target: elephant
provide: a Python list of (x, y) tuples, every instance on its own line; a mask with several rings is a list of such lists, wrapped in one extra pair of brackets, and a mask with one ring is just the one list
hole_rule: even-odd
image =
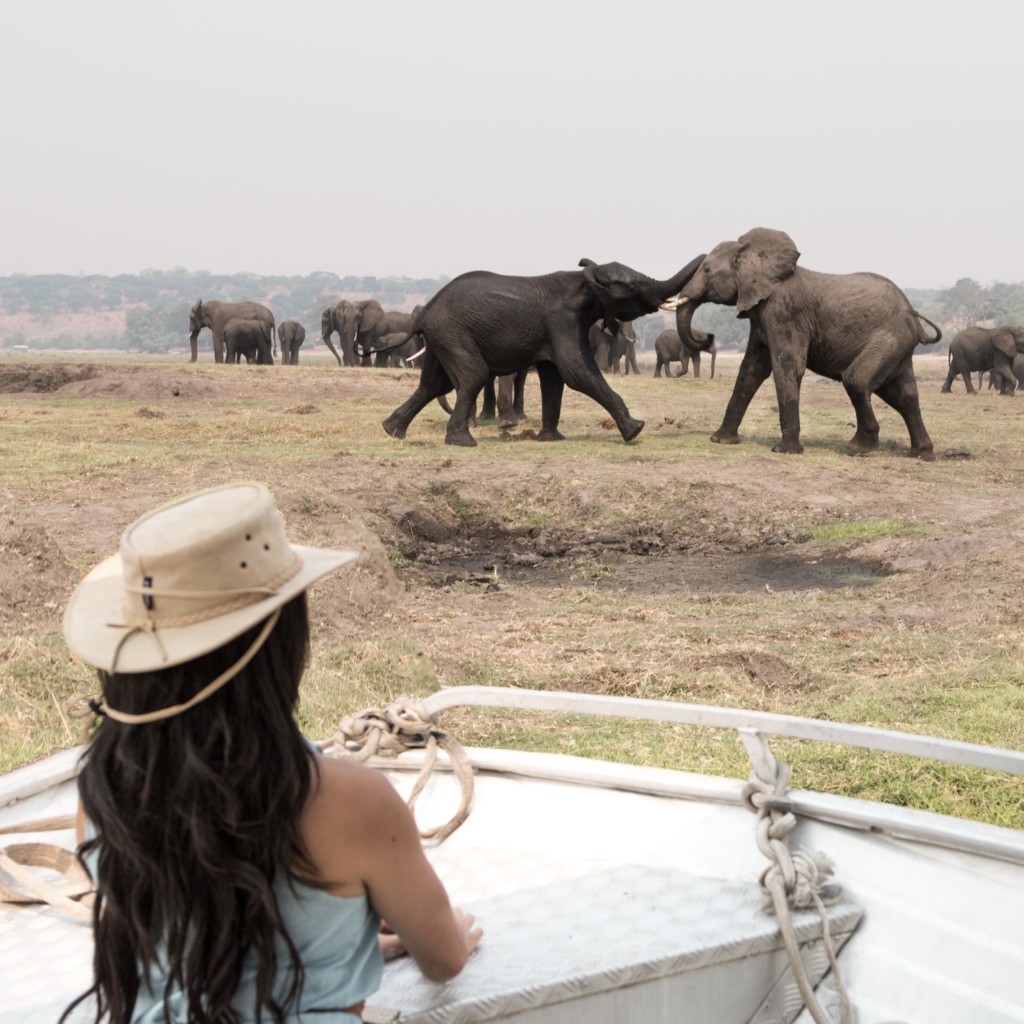
[(963, 378), (968, 395), (976, 392), (969, 375), (975, 371), (990, 371), (990, 381), (994, 378), (1001, 379), (1000, 394), (1013, 396), (1017, 383), (1013, 370), (1013, 364), (1018, 354), (1024, 353), (1024, 328), (1005, 326), (990, 328), (974, 326), (961, 331), (951, 340), (948, 353), (949, 369), (947, 377), (941, 389), (942, 393), (950, 393), (954, 379), (959, 375)]
[(409, 335), (414, 318), (422, 307), (416, 307), (412, 313), (384, 310), (377, 300), (367, 300), (359, 304), (358, 323), (355, 348), (362, 365), (369, 366), (372, 358), (374, 366), (386, 365), (386, 360), (380, 361), (376, 354), (380, 349), (380, 340), (388, 335), (397, 334)]
[(467, 426), (479, 393), (491, 374), (505, 375), (536, 364), (541, 386), (542, 422), (539, 440), (562, 440), (558, 427), (565, 384), (595, 400), (609, 413), (626, 442), (637, 437), (645, 423), (631, 416), (622, 398), (610, 388), (598, 368), (590, 348), (589, 329), (602, 316), (609, 329), (617, 332), (620, 321), (629, 321), (652, 312), (682, 288), (704, 259), (701, 255), (668, 280), (654, 280), (617, 262), (601, 265), (584, 258), (579, 265), (584, 269), (531, 277), (509, 276), (483, 271), (468, 272), (447, 283), (416, 316), (411, 332), (425, 339), (426, 349), (419, 384), (411, 397), (382, 422), (387, 434), (403, 439), (412, 420), (432, 400), (454, 388), (458, 396), (446, 430), (445, 443), (470, 447), (476, 444)]
[[(1012, 365), (1012, 372), (1017, 382), (1018, 387), (1024, 385), (1024, 354), (1017, 354), (1014, 358)], [(1001, 395), (1007, 393), (1006, 389), (1007, 385), (1004, 378), (993, 370), (988, 371), (989, 377), (989, 390), (997, 386), (1000, 390)], [(984, 375), (984, 371), (979, 373), (979, 380), (978, 387), (981, 388)]]
[[(879, 442), (879, 425), (871, 407), (871, 394), (876, 394), (903, 417), (910, 436), (910, 455), (926, 459), (934, 458), (933, 445), (922, 419), (912, 357), (917, 344), (933, 344), (941, 339), (941, 331), (913, 308), (904, 293), (891, 281), (873, 273), (825, 274), (798, 267), (799, 253), (790, 237), (782, 231), (756, 227), (735, 241), (719, 243), (708, 255), (675, 301), (678, 334), (688, 348), (706, 349), (709, 345), (692, 330), (692, 313), (705, 301), (737, 307), (739, 316), (750, 320), (750, 337), (721, 426), (710, 438), (719, 444), (738, 444), (738, 429), (752, 398), (766, 378), (774, 373), (782, 437), (772, 450), (784, 453), (801, 453), (799, 401), (801, 384), (806, 369), (842, 383), (856, 412), (857, 428), (847, 447), (856, 454), (875, 451)], [(935, 338), (928, 337), (920, 321), (934, 329)]]
[(244, 355), (249, 363), (273, 365), (270, 337), (270, 329), (264, 320), (235, 318), (226, 323), (223, 330), (223, 338), (226, 349), (226, 362), (231, 363), (240, 362), (240, 357)]
[(224, 348), (223, 333), (225, 325), (232, 319), (260, 320), (268, 325), (274, 351), (276, 352), (275, 316), (268, 307), (256, 302), (229, 303), (214, 300), (204, 303), (200, 298), (193, 305), (190, 311), (189, 328), (189, 339), (191, 347), (191, 362), (197, 362), (197, 337), (203, 327), (209, 327), (213, 336), (213, 343), (215, 362), (220, 363), (224, 361)]
[[(664, 366), (665, 376), (671, 376), (671, 362), (678, 361), (682, 364), (677, 377), (687, 375), (689, 363), (692, 363), (694, 378), (700, 378), (701, 352), (691, 349), (684, 345), (677, 330), (668, 329), (660, 333), (655, 343), (656, 361), (654, 376), (660, 377)], [(711, 357), (710, 378), (714, 377), (717, 349), (717, 345), (712, 334), (711, 343), (706, 350)]]
[(278, 335), (280, 343), (282, 365), (297, 365), (299, 361), (299, 349), (304, 341), (306, 332), (302, 324), (294, 320), (287, 320), (278, 325)]
[(628, 375), (631, 369), (635, 373), (639, 372), (635, 355), (636, 336), (631, 322), (621, 322), (617, 332), (608, 332), (602, 319), (592, 326), (589, 333), (591, 350), (600, 369), (605, 373), (620, 374), (622, 359), (626, 360), (624, 375)]
[[(321, 337), (336, 359), (339, 365), (356, 366), (355, 343), (359, 320), (360, 304), (343, 299), (334, 306), (323, 309), (321, 324)], [(342, 352), (340, 356), (329, 339), (334, 331), (338, 331)]]

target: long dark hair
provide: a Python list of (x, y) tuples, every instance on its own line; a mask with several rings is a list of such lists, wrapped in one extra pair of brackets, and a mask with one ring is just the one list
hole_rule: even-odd
[[(93, 919), (95, 943), (93, 987), (64, 1012), (94, 994), (98, 1016), (116, 1024), (129, 1023), (142, 980), (151, 968), (169, 973), (165, 1012), (170, 1020), (168, 998), (172, 986), (184, 993), (189, 1024), (227, 1024), (240, 1018), (231, 1005), (247, 954), (256, 957), (258, 1007), (245, 1009), (279, 1022), (299, 997), (304, 976), (297, 950), (284, 927), (273, 888), (276, 878), (295, 881), (312, 873), (298, 834), (298, 818), (315, 779), (315, 760), (292, 717), (309, 649), (307, 605), (304, 593), (283, 606), (279, 620), (254, 658), (225, 686), (189, 711), (158, 722), (130, 725), (102, 718), (85, 755), (79, 779), (80, 802), (97, 835), (83, 844), (79, 856), (93, 856), (99, 884)], [(135, 674), (100, 674), (106, 701), (115, 709), (138, 714), (186, 701), (240, 658), (258, 634), (262, 623), (217, 650), (187, 663), (160, 671)], [(282, 937), (290, 963), (278, 968), (274, 938)], [(283, 994), (275, 983), (284, 973), (291, 981)]]

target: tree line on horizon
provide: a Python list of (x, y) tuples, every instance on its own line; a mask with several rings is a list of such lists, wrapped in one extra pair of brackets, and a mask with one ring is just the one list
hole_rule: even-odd
[[(0, 348), (120, 348), (128, 351), (161, 352), (182, 347), (187, 330), (189, 309), (195, 300), (260, 301), (273, 311), (278, 322), (291, 318), (303, 323), (311, 340), (319, 339), (321, 310), (343, 298), (375, 298), (386, 308), (407, 310), (433, 296), (450, 278), (422, 278), (339, 275), (327, 272), (298, 275), (217, 274), (178, 267), (171, 270), (146, 270), (139, 274), (106, 275), (12, 275), (0, 278), (0, 313), (26, 313), (43, 322), (59, 314), (77, 314), (125, 309), (126, 327), (122, 333), (99, 336), (63, 331), (45, 339), (29, 339), (21, 330), (0, 331)], [(1024, 283), (996, 283), (987, 287), (966, 276), (947, 289), (904, 289), (917, 310), (943, 328), (942, 350), (956, 332), (977, 322), (1024, 325)], [(721, 348), (744, 348), (749, 326), (732, 309), (708, 304), (700, 308), (693, 322), (698, 328), (714, 332)], [(641, 348), (651, 348), (658, 333), (674, 322), (669, 314), (655, 314), (634, 322)]]

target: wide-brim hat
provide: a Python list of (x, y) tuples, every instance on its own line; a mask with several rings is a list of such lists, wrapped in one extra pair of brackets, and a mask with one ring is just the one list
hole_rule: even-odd
[(357, 551), (316, 548), (290, 543), (270, 492), (261, 483), (245, 482), (217, 487), (177, 499), (143, 515), (123, 531), (119, 551), (89, 572), (71, 596), (64, 617), (64, 636), (72, 653), (107, 672), (136, 673), (162, 669), (197, 658), (247, 631), (323, 576), (358, 557)]

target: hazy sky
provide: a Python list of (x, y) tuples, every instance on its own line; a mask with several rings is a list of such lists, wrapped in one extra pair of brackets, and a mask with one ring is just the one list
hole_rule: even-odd
[(1016, 0), (557, 0), (278, 0), (274, 1), (5, 0), (0, 18), (0, 273), (127, 273), (180, 266), (217, 272), (451, 275), (478, 268), (525, 275), (575, 267), (580, 257), (623, 263), (665, 277), (702, 251), (758, 225), (788, 231), (811, 269), (838, 272), (874, 269), (906, 287), (946, 287), (965, 275), (987, 282), (1024, 280), (1024, 66), (1024, 4)]

